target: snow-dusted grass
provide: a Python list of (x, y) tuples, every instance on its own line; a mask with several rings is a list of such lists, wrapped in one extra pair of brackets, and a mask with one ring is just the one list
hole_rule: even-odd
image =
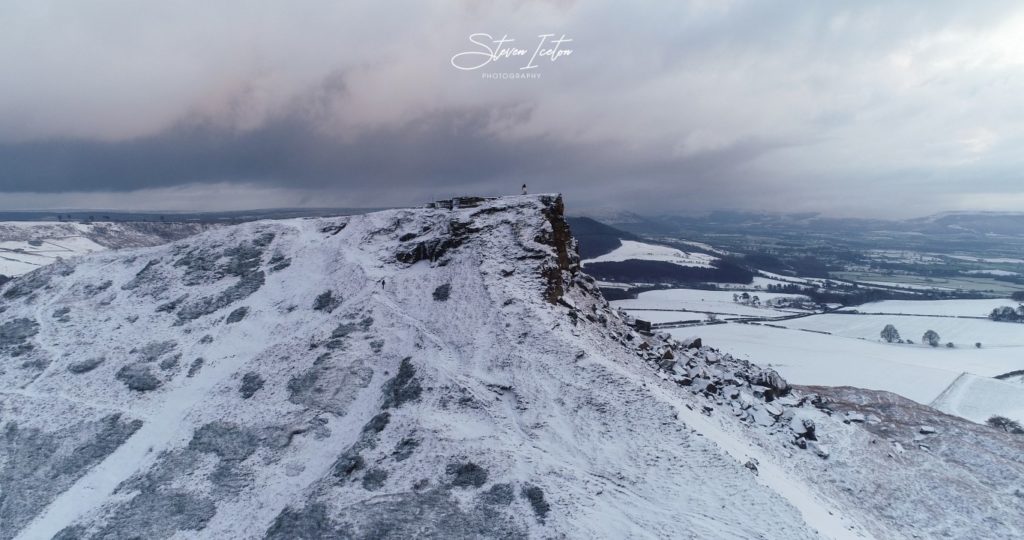
[(686, 267), (712, 268), (712, 264), (718, 258), (703, 253), (691, 252), (685, 252), (674, 248), (628, 240), (623, 240), (620, 247), (611, 252), (592, 259), (584, 260), (583, 264), (607, 262), (619, 262), (629, 260), (663, 261)]

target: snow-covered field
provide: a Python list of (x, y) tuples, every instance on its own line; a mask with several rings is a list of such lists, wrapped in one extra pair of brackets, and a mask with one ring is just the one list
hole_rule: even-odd
[(1011, 271), (994, 269), (992, 270), (974, 270), (964, 271), (963, 274), (974, 275), (1003, 276), (1017, 276), (1021, 273)]
[(890, 313), (894, 314), (987, 317), (993, 309), (1002, 306), (1015, 306), (1019, 303), (1007, 298), (997, 298), (994, 299), (927, 300), (923, 301), (909, 300), (888, 300), (860, 305), (852, 309), (864, 314), (877, 313)]
[(628, 260), (638, 260), (661, 261), (687, 267), (711, 268), (713, 263), (718, 258), (703, 253), (693, 252), (685, 252), (674, 248), (628, 240), (622, 240), (620, 247), (611, 252), (592, 259), (584, 260), (583, 264), (607, 262), (620, 262)]
[[(1012, 304), (1007, 298), (982, 300), (884, 301), (856, 307), (860, 313), (912, 313), (920, 315), (872, 315), (848, 313), (820, 314), (772, 322), (775, 327), (734, 323), (669, 330), (678, 339), (698, 335), (710, 345), (753, 362), (773, 367), (794, 383), (810, 385), (849, 386), (894, 392), (923, 404), (931, 403), (964, 372), (983, 377), (991, 377), (1024, 368), (1024, 325), (972, 318), (986, 315), (995, 306)], [(793, 313), (768, 308), (747, 306), (733, 302), (733, 292), (683, 289), (642, 292), (635, 300), (614, 301), (614, 305), (641, 319), (661, 323), (703, 319), (701, 312), (713, 312), (725, 320), (742, 316), (779, 316)], [(888, 324), (894, 324), (903, 339), (914, 340), (914, 344), (884, 343), (879, 333)], [(939, 333), (942, 346), (935, 348), (920, 343), (922, 336), (928, 329)], [(995, 408), (1007, 415), (1019, 414), (1012, 399)], [(965, 402), (977, 394), (968, 394), (953, 411), (967, 410)], [(761, 301), (784, 295), (760, 292)], [(994, 408), (990, 399), (984, 410)], [(947, 342), (953, 342), (954, 348), (944, 347)], [(1024, 385), (1018, 389), (1024, 396)]]
[(728, 324), (670, 330), (679, 339), (697, 335), (707, 344), (756, 363), (773, 367), (789, 380), (797, 384), (856, 387), (893, 392), (923, 404), (932, 403), (963, 371), (989, 377), (1020, 369), (1024, 362), (1019, 349), (994, 348), (977, 350), (970, 348), (951, 349), (889, 344), (791, 329), (783, 329), (764, 326), (732, 323)]
[(65, 258), (105, 250), (105, 247), (93, 241), (86, 236), (91, 231), (91, 226), (77, 223), (47, 222), (0, 222), (0, 275), (15, 276), (23, 274), (51, 263), (58, 258)]
[(858, 281), (858, 283), (887, 287), (911, 290), (953, 290), (948, 287), (934, 286), (922, 284), (918, 284), (898, 282), (886, 281), (864, 280), (866, 281)]
[(106, 248), (85, 237), (77, 236), (51, 238), (39, 241), (0, 241), (0, 275), (17, 276), (54, 262), (58, 258), (66, 258), (105, 250)]
[(950, 258), (966, 261), (999, 264), (1024, 264), (1024, 259), (999, 257), (995, 258), (986, 258), (971, 256), (951, 255)]
[(952, 342), (958, 348), (975, 349), (975, 343), (981, 343), (983, 349), (1017, 347), (1019, 351), (1008, 351), (1007, 354), (1019, 354), (1024, 369), (1024, 325), (1006, 322), (997, 322), (980, 319), (903, 315), (861, 315), (832, 313), (785, 321), (777, 323), (790, 328), (829, 332), (838, 336), (880, 341), (880, 332), (888, 324), (892, 324), (900, 334), (901, 339), (914, 341), (917, 345), (893, 344), (892, 347), (923, 347), (921, 339), (926, 330), (933, 330), (939, 334), (941, 343)]
[(152, 246), (182, 238), (209, 228), (213, 225), (196, 223), (156, 223), (136, 222), (114, 223), (100, 222), (90, 223), (29, 221), (0, 222), (0, 275), (19, 276), (62, 259), (118, 248)]
[(1024, 386), (996, 379), (964, 373), (959, 377), (939, 396), (930, 405), (945, 412), (963, 417), (980, 423), (997, 414), (1024, 422)]
[(747, 305), (734, 301), (735, 291), (687, 289), (665, 289), (644, 292), (639, 294), (637, 299), (631, 299), (612, 302), (614, 306), (628, 311), (639, 310), (670, 310), (683, 311), (686, 316), (673, 319), (692, 318), (685, 311), (719, 314), (724, 318), (733, 317), (774, 317), (792, 314), (795, 310), (782, 310), (763, 306), (767, 300), (781, 298), (806, 298), (799, 295), (759, 292), (754, 293), (759, 299), (762, 305), (758, 307)]

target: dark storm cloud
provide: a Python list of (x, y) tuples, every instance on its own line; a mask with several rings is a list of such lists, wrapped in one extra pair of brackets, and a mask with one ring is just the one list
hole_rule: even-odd
[(426, 183), (442, 191), (491, 182), (536, 180), (566, 190), (583, 190), (617, 179), (650, 188), (670, 179), (704, 180), (782, 145), (752, 139), (681, 158), (664, 148), (625, 150), (610, 143), (575, 143), (559, 138), (541, 135), (508, 138), (495, 128), (528, 123), (533, 113), (527, 104), (515, 104), (495, 107), (436, 111), (398, 125), (361, 130), (351, 136), (332, 132), (321, 117), (323, 106), (295, 106), (251, 129), (242, 129), (211, 119), (188, 119), (156, 134), (123, 140), (107, 141), (68, 138), (0, 144), (0, 183), (6, 191), (43, 193), (140, 190), (209, 182), (241, 182), (293, 188), (361, 189), (367, 185), (390, 188), (416, 187)]
[(351, 136), (329, 132), (312, 120), (299, 115), (279, 116), (251, 129), (239, 129), (207, 121), (188, 120), (156, 134), (119, 141), (100, 141), (85, 139), (54, 139), (0, 145), (0, 183), (6, 191), (60, 192), (65, 191), (118, 191), (165, 187), (200, 182), (244, 181), (301, 188), (320, 187), (350, 187), (364, 183), (377, 183), (381, 186), (400, 187), (422, 182), (440, 182), (455, 186), (489, 178), (512, 175), (532, 176), (546, 170), (564, 171), (581, 167), (601, 155), (594, 149), (539, 137), (504, 141), (489, 128), (492, 116), (505, 114), (503, 110), (439, 111), (396, 126), (365, 129)]
[[(798, 0), (783, 5), (755, 0), (692, 0), (648, 5), (643, 9), (616, 2), (528, 1), (456, 3), (437, 0), (360, 1), (263, 4), (232, 0), (212, 4), (191, 0), (137, 7), (127, 4), (49, 0), (16, 0), (0, 5), (0, 63), (5, 69), (0, 101), (0, 207), (105, 205), (151, 207), (154, 201), (214, 208), (228, 203), (272, 206), (331, 202), (370, 206), (417, 203), (434, 194), (503, 193), (525, 181), (535, 190), (563, 191), (576, 206), (688, 210), (722, 207), (906, 215), (960, 208), (1009, 209), (1024, 204), (1021, 178), (1024, 111), (1017, 106), (1024, 81), (1024, 6), (1004, 0), (918, 2), (909, 0), (838, 3)], [(473, 32), (506, 33), (529, 47), (539, 32), (568, 33), (576, 53), (541, 69), (542, 80), (492, 82), (448, 65)]]

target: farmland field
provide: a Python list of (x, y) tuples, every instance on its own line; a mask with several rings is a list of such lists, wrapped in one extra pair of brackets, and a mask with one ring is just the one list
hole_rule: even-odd
[[(1012, 381), (998, 381), (992, 377), (1024, 368), (1024, 325), (991, 321), (983, 318), (995, 306), (1015, 304), (1007, 299), (977, 300), (883, 301), (856, 307), (861, 313), (824, 313), (783, 320), (771, 320), (749, 324), (735, 323), (669, 329), (675, 338), (701, 337), (705, 344), (755, 363), (773, 368), (794, 384), (848, 386), (888, 391), (980, 422), (996, 413), (1024, 420), (1024, 386)], [(723, 320), (738, 315), (770, 318), (793, 314), (771, 309), (743, 306), (732, 301), (732, 291), (675, 290), (642, 292), (637, 299), (613, 302), (634, 316), (655, 322), (701, 319), (700, 314), (650, 310), (685, 309), (718, 313)], [(916, 343), (886, 343), (878, 336), (885, 324), (893, 324), (904, 338)], [(920, 343), (926, 329), (938, 332), (943, 346), (933, 347)], [(899, 315), (868, 315), (864, 312), (903, 314)], [(780, 295), (759, 294), (763, 300)], [(955, 347), (944, 347), (950, 341)]]
[(763, 304), (759, 307), (744, 304), (733, 301), (734, 291), (687, 289), (667, 289), (640, 293), (637, 299), (612, 302), (617, 307), (628, 310), (684, 310), (718, 314), (725, 318), (732, 316), (776, 317), (792, 314), (795, 310), (783, 310), (762, 306), (765, 301), (780, 298), (806, 298), (799, 295), (775, 293), (755, 293)]

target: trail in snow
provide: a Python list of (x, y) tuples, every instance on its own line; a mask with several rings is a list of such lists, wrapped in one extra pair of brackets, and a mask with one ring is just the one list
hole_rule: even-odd
[(196, 403), (207, 395), (223, 380), (231, 376), (239, 367), (239, 363), (232, 359), (251, 357), (262, 347), (257, 340), (240, 339), (231, 343), (232, 355), (225, 354), (221, 361), (209, 365), (186, 386), (181, 386), (166, 396), (158, 414), (144, 421), (143, 426), (122, 445), (61, 494), (27, 526), (21, 530), (17, 538), (26, 540), (49, 539), (81, 517), (93, 512), (108, 500), (118, 485), (135, 473), (148, 460), (153, 459), (176, 438), (183, 436), (181, 420)]
[(865, 529), (830, 502), (814, 494), (811, 488), (775, 464), (770, 456), (758, 447), (727, 432), (700, 413), (685, 406), (678, 398), (661, 386), (652, 384), (648, 387), (676, 409), (679, 420), (713, 442), (739, 463), (744, 463), (752, 458), (757, 460), (758, 473), (756, 479), (758, 483), (770, 489), (785, 499), (799, 511), (806, 524), (824, 537), (836, 540), (861, 540), (874, 538)]

